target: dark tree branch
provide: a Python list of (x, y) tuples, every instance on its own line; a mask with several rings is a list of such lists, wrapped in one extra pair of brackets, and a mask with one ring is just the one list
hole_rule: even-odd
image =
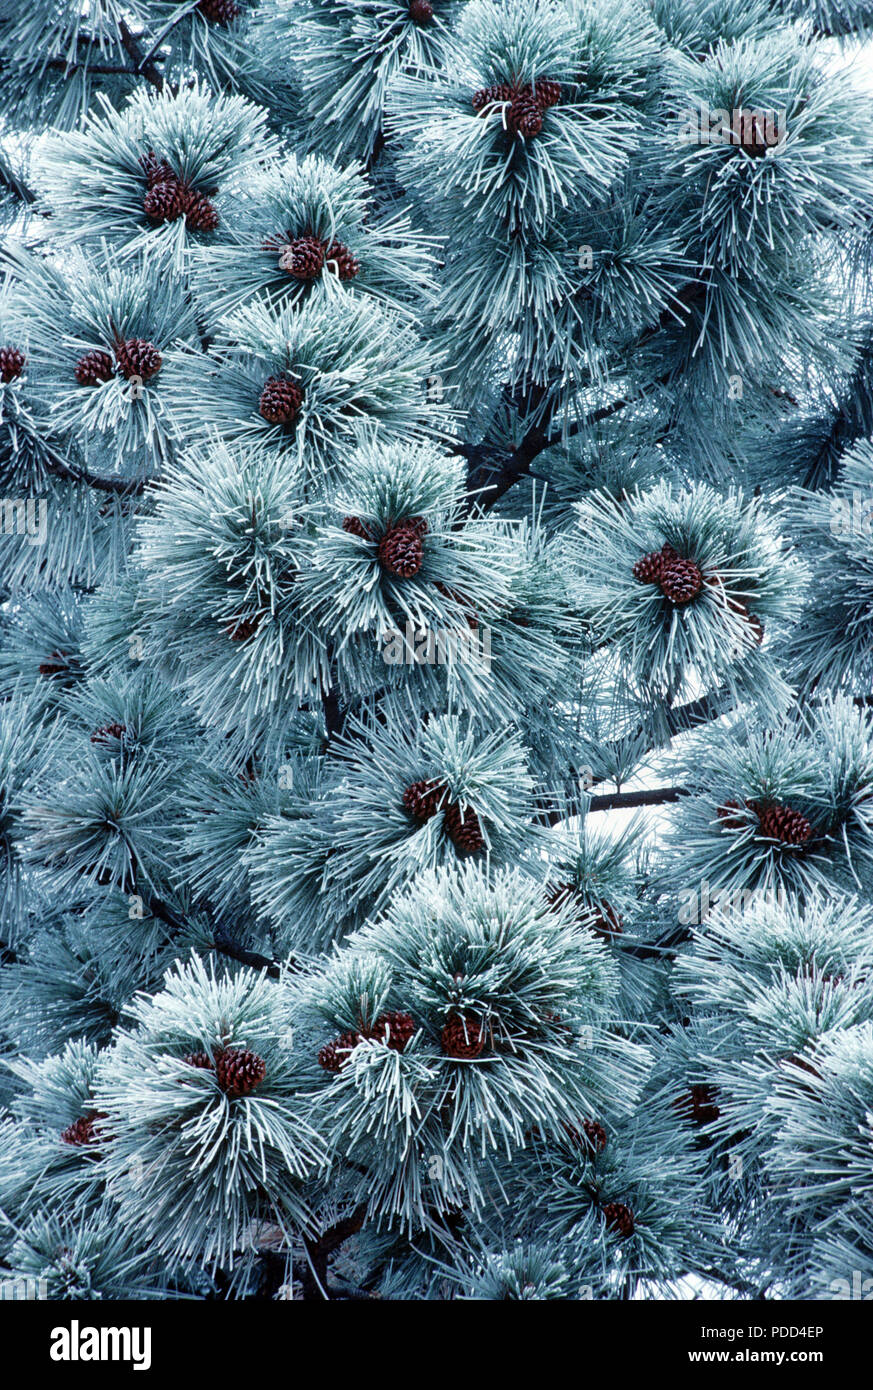
[(163, 91), (165, 86), (164, 79), (150, 55), (144, 55), (137, 39), (132, 32), (125, 20), (121, 19), (119, 23), (119, 34), (122, 45), (127, 53), (136, 72), (140, 74), (159, 91)]
[(154, 478), (146, 477), (131, 479), (105, 477), (95, 474), (83, 466), (72, 465), (58, 455), (54, 450), (50, 450), (42, 465), (52, 474), (72, 482), (86, 484), (95, 490), (118, 495), (123, 497), (141, 495)]
[(307, 1259), (302, 1278), (304, 1300), (329, 1300), (331, 1296), (328, 1280), (328, 1258), (351, 1236), (361, 1230), (366, 1216), (366, 1203), (360, 1203), (351, 1213), (324, 1232), (317, 1238), (304, 1238)]

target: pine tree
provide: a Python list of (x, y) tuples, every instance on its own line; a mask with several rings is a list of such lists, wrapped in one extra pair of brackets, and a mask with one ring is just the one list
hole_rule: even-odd
[(869, 4), (780, 0), (204, 0), (34, 0), (0, 7), (0, 224), (0, 1269), (53, 1299), (570, 1300), (851, 1297), (855, 1273), (873, 1281), (870, 1115), (873, 1110), (873, 253), (873, 103), (850, 60), (873, 26)]

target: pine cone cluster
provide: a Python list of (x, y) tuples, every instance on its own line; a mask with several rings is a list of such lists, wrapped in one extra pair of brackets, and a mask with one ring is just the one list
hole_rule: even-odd
[(374, 541), (375, 537), (365, 523), (355, 516), (347, 516), (343, 519), (342, 526), (343, 530), (350, 534), (370, 542)]
[(249, 1049), (225, 1049), (217, 1057), (215, 1063), (215, 1075), (219, 1086), (230, 1098), (239, 1098), (249, 1094), (260, 1085), (264, 1078), (266, 1070), (266, 1062), (259, 1055)]
[(383, 569), (393, 576), (404, 579), (414, 577), (421, 569), (424, 554), (423, 537), (428, 529), (426, 521), (420, 517), (408, 518), (389, 526), (380, 540), (378, 550), (378, 559)]
[(78, 361), (75, 368), (75, 378), (78, 384), (85, 386), (92, 386), (111, 380), (115, 373), (115, 364), (113, 358), (108, 352), (101, 350), (92, 350), (82, 356)]
[(108, 742), (110, 738), (121, 739), (124, 735), (126, 726), (114, 722), (106, 726), (99, 728), (92, 733), (90, 741), (94, 744), (103, 744)]
[(10, 346), (0, 347), (0, 382), (7, 384), (21, 376), (26, 362), (25, 356), (19, 349)]
[(441, 1029), (441, 1046), (444, 1053), (454, 1059), (463, 1060), (475, 1059), (481, 1055), (485, 1046), (485, 1032), (480, 1022), (471, 1016), (452, 1015)]
[(409, 15), (413, 22), (420, 26), (426, 25), (432, 20), (434, 12), (430, 0), (410, 0), (409, 9)]
[(680, 606), (692, 601), (701, 592), (704, 582), (703, 574), (698, 565), (690, 559), (679, 555), (669, 543), (665, 543), (660, 552), (649, 552), (633, 565), (634, 578), (643, 583), (658, 584), (666, 598), (675, 605)]
[(299, 413), (304, 397), (303, 391), (296, 381), (286, 376), (275, 376), (268, 379), (261, 392), (259, 400), (259, 414), (270, 423), (276, 425), (287, 425), (293, 423)]
[(350, 281), (360, 272), (360, 262), (345, 245), (337, 241), (326, 243), (311, 234), (296, 238), (290, 238), (279, 245), (279, 266), (294, 278), (301, 281), (315, 280), (326, 267), (342, 281)]
[(560, 84), (548, 79), (540, 79), (534, 84), (497, 84), (475, 91), (472, 97), (473, 110), (482, 115), (496, 105), (505, 106), (505, 122), (508, 130), (527, 139), (536, 135), (542, 130), (544, 110), (559, 103), (562, 94)]
[(222, 26), (228, 25), (240, 15), (242, 11), (240, 6), (233, 0), (198, 0), (197, 8), (209, 22)]
[(423, 823), (432, 818), (446, 799), (447, 789), (445, 783), (435, 780), (420, 780), (408, 786), (403, 795), (403, 804), (408, 813), (415, 819)]
[(97, 1122), (107, 1118), (104, 1112), (93, 1111), (79, 1118), (61, 1132), (61, 1141), (72, 1146), (87, 1146), (96, 1144), (99, 1140), (99, 1126)]
[[(174, 221), (184, 216), (189, 231), (212, 231), (218, 226), (218, 214), (207, 196), (195, 190), (174, 171), (166, 159), (157, 157), (152, 150), (140, 161), (148, 184), (143, 201), (143, 208), (149, 220), (156, 224)], [(223, 0), (212, 0), (212, 3), (221, 4)]]
[(134, 338), (118, 342), (115, 350), (118, 366), (124, 376), (128, 379), (136, 378), (144, 382), (155, 376), (162, 368), (162, 356), (154, 344), (142, 339)]
[(602, 1207), (607, 1229), (626, 1239), (634, 1234), (635, 1227), (633, 1211), (625, 1203), (616, 1202), (611, 1202)]
[(369, 1029), (362, 1027), (356, 1032), (347, 1031), (323, 1046), (319, 1051), (317, 1059), (322, 1068), (333, 1073), (341, 1071), (354, 1049), (360, 1042), (368, 1039), (377, 1041), (398, 1052), (402, 1052), (416, 1031), (416, 1024), (411, 1015), (403, 1011), (389, 1011), (377, 1018)]

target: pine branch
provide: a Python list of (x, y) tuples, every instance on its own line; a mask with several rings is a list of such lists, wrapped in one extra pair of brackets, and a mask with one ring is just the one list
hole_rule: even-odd
[(43, 465), (47, 471), (54, 475), (72, 482), (85, 484), (95, 490), (127, 497), (142, 494), (149, 483), (155, 480), (151, 477), (143, 477), (131, 479), (117, 478), (108, 478), (94, 473), (83, 466), (71, 465), (53, 450), (49, 450)]
[(307, 1260), (303, 1275), (303, 1300), (329, 1300), (331, 1296), (328, 1280), (328, 1258), (350, 1237), (360, 1231), (364, 1223), (367, 1208), (366, 1203), (360, 1203), (350, 1214), (331, 1227), (316, 1239), (304, 1238)]
[(119, 32), (121, 43), (130, 58), (136, 73), (140, 74), (159, 91), (163, 91), (165, 86), (164, 79), (150, 55), (144, 55), (138, 41), (123, 18), (119, 22)]

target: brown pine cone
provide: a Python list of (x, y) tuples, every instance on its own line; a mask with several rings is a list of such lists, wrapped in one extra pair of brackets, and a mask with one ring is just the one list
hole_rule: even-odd
[(591, 1147), (597, 1152), (602, 1151), (606, 1146), (608, 1139), (605, 1129), (598, 1122), (585, 1119), (583, 1122), (583, 1130), (587, 1140)]
[(481, 1056), (485, 1046), (485, 1033), (480, 1022), (471, 1016), (463, 1018), (454, 1014), (447, 1021), (441, 1031), (441, 1046), (444, 1053), (454, 1059), (469, 1060)]
[(760, 834), (765, 838), (772, 839), (791, 846), (802, 846), (808, 843), (812, 837), (813, 831), (811, 823), (801, 812), (789, 806), (778, 803), (754, 806), (758, 816)]
[(95, 744), (107, 743), (110, 738), (121, 739), (125, 732), (125, 726), (116, 722), (97, 729), (91, 735), (91, 742)]
[(179, 183), (178, 177), (171, 167), (166, 159), (157, 157), (154, 150), (149, 150), (147, 154), (141, 158), (140, 163), (146, 178), (148, 187), (152, 188), (159, 184), (166, 183)]
[(765, 157), (771, 144), (768, 138), (767, 121), (765, 116), (756, 113), (740, 112), (740, 119), (741, 123), (738, 143), (745, 153), (755, 158)]
[(105, 1112), (93, 1111), (69, 1124), (69, 1126), (61, 1132), (61, 1141), (72, 1146), (89, 1146), (98, 1143), (100, 1139), (98, 1121), (107, 1119)]
[(424, 552), (422, 538), (422, 526), (427, 529), (421, 518), (410, 518), (388, 528), (379, 543), (378, 552), (379, 562), (387, 572), (399, 578), (410, 578), (416, 575), (422, 567)]
[(368, 1036), (376, 1039), (385, 1044), (391, 1049), (402, 1052), (416, 1031), (416, 1025), (412, 1016), (405, 1012), (399, 1011), (390, 1011), (377, 1018)]
[(212, 1058), (206, 1053), (201, 1051), (197, 1051), (185, 1055), (182, 1059), (183, 1063), (196, 1069), (213, 1070), (213, 1063)]
[(624, 1239), (633, 1235), (635, 1228), (633, 1213), (629, 1207), (622, 1203), (611, 1202), (602, 1207), (607, 1229), (614, 1232)]
[(685, 558), (678, 558), (667, 561), (662, 567), (660, 581), (662, 592), (669, 601), (678, 606), (685, 605), (698, 596), (703, 587), (703, 574), (695, 562)]
[(549, 906), (560, 909), (578, 899), (578, 893), (574, 885), (570, 883), (561, 883), (547, 886), (545, 894)]
[(268, 379), (261, 392), (259, 400), (259, 414), (270, 423), (276, 425), (289, 425), (296, 419), (303, 401), (303, 392), (297, 382), (286, 376), (276, 376)]
[(67, 655), (62, 652), (53, 652), (50, 656), (49, 660), (40, 664), (38, 668), (40, 674), (48, 677), (62, 674), (70, 669), (70, 664)]
[(232, 641), (238, 642), (249, 640), (257, 630), (260, 620), (260, 616), (249, 617), (244, 615), (235, 619), (225, 627), (225, 631)]
[(233, 0), (198, 0), (198, 9), (209, 22), (223, 26), (228, 25), (241, 14), (241, 7)]
[(646, 554), (634, 564), (632, 572), (635, 579), (642, 583), (659, 584), (663, 566), (662, 553), (656, 551)]
[(7, 384), (21, 376), (26, 362), (25, 356), (19, 349), (9, 346), (0, 348), (0, 381)]
[(740, 815), (735, 814), (743, 809), (738, 801), (730, 799), (716, 808), (716, 815), (726, 830), (743, 830), (749, 823), (748, 819)]
[(323, 243), (315, 236), (306, 236), (292, 239), (280, 249), (279, 266), (294, 278), (303, 281), (313, 280), (321, 274), (325, 260), (325, 251)]
[(422, 26), (427, 24), (432, 20), (434, 12), (430, 0), (410, 0), (409, 9), (409, 14), (412, 21), (418, 25)]
[(115, 364), (110, 354), (102, 350), (92, 350), (81, 357), (78, 361), (75, 368), (75, 376), (77, 383), (83, 386), (92, 386), (109, 381), (115, 374)]
[(219, 216), (210, 199), (204, 194), (191, 190), (186, 193), (184, 209), (187, 229), (196, 232), (207, 232), (215, 230), (219, 223)]
[(359, 518), (352, 516), (347, 516), (343, 519), (342, 526), (345, 531), (362, 539), (369, 541), (375, 540), (375, 537), (366, 525)]
[(324, 1045), (320, 1050), (317, 1057), (319, 1065), (328, 1072), (339, 1073), (348, 1060), (352, 1052), (361, 1040), (360, 1034), (352, 1032), (345, 1032), (335, 1039)]
[(326, 248), (324, 256), (326, 266), (344, 282), (348, 281), (356, 277), (360, 269), (360, 264), (348, 248), (339, 242), (332, 242)]
[(152, 378), (162, 369), (162, 356), (154, 344), (142, 339), (134, 338), (118, 342), (115, 348), (118, 365), (123, 375), (128, 379), (137, 378), (144, 382)]
[[(478, 631), (479, 624), (477, 614), (470, 604), (469, 600), (463, 595), (445, 585), (442, 581), (436, 580), (435, 585), (436, 589), (448, 600), (458, 605), (464, 612), (464, 617), (468, 627), (472, 631)], [(514, 621), (520, 622), (517, 616)]]
[(410, 785), (403, 793), (403, 806), (415, 819), (423, 823), (433, 817), (437, 812), (446, 795), (447, 789), (445, 784), (436, 780), (420, 780)]
[(481, 113), (493, 105), (507, 103), (511, 101), (514, 95), (512, 87), (508, 84), (497, 84), (478, 90), (472, 95), (472, 104), (475, 111)]
[(188, 202), (183, 185), (174, 177), (165, 181), (152, 184), (143, 198), (143, 208), (150, 221), (159, 224), (176, 220), (184, 214)]
[(443, 825), (446, 833), (453, 843), (458, 854), (464, 855), (481, 852), (486, 846), (478, 817), (475, 811), (469, 805), (463, 813), (457, 803), (449, 802), (445, 807), (443, 815)]
[(690, 1101), (691, 1116), (695, 1123), (703, 1125), (711, 1123), (718, 1119), (720, 1112), (716, 1103), (717, 1093), (713, 1087), (696, 1083), (690, 1087), (689, 1097)]
[(562, 96), (562, 88), (560, 83), (547, 79), (538, 79), (534, 85), (534, 93), (535, 99), (541, 108), (546, 109), (559, 103)]
[(529, 86), (525, 86), (512, 98), (507, 115), (507, 128), (525, 138), (531, 138), (541, 131), (543, 124), (543, 112)]
[(228, 1049), (220, 1053), (216, 1059), (215, 1066), (216, 1079), (221, 1089), (231, 1098), (239, 1098), (248, 1094), (258, 1087), (264, 1079), (267, 1064), (259, 1055), (250, 1050)]

